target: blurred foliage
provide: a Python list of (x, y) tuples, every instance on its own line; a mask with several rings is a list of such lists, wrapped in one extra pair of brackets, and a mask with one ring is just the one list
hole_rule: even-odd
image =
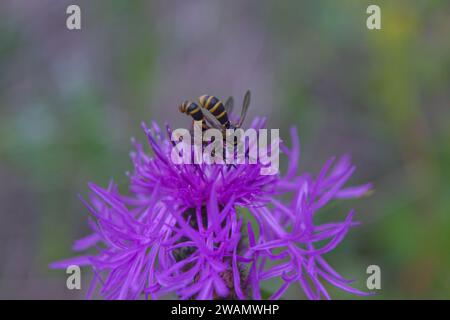
[[(444, 0), (336, 1), (242, 1), (238, 2), (196, 1), (48, 1), (7, 1), (0, 3), (0, 176), (3, 182), (0, 186), (0, 297), (45, 298), (73, 298), (75, 294), (64, 289), (63, 272), (48, 271), (48, 262), (69, 256), (71, 241), (86, 234), (86, 212), (77, 199), (77, 194), (86, 195), (86, 183), (91, 180), (105, 186), (112, 177), (126, 193), (126, 171), (132, 168), (128, 156), (132, 135), (144, 141), (140, 121), (169, 121), (176, 125), (188, 124), (188, 120), (176, 112), (176, 104), (183, 99), (192, 98), (206, 92), (219, 95), (240, 95), (248, 88), (252, 89), (254, 97), (250, 115), (269, 114), (270, 126), (281, 128), (283, 136), (291, 124), (297, 126), (302, 140), (301, 169), (316, 172), (329, 156), (350, 152), (359, 168), (353, 182), (373, 181), (376, 191), (371, 197), (334, 206), (323, 213), (322, 219), (336, 218), (350, 207), (355, 207), (363, 224), (351, 232), (341, 246), (327, 257), (343, 275), (355, 279), (355, 286), (364, 290), (368, 264), (380, 265), (382, 272), (382, 289), (375, 298), (450, 298), (450, 91), (450, 3)], [(72, 2), (82, 6), (82, 31), (65, 30), (65, 8)], [(370, 31), (365, 27), (368, 4), (380, 4), (382, 12), (382, 31)], [(335, 297), (346, 299), (353, 297), (330, 288)], [(298, 289), (289, 291), (289, 298), (304, 297)], [(269, 292), (273, 283), (264, 286)]]

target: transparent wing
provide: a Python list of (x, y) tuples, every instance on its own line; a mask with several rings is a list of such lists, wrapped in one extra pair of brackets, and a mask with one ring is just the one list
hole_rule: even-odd
[(234, 101), (233, 97), (230, 96), (226, 101), (224, 105), (225, 109), (228, 114), (232, 113), (234, 106)]
[(241, 110), (241, 115), (239, 121), (237, 125), (237, 127), (241, 127), (245, 119), (247, 113), (251, 98), (251, 95), (250, 90), (247, 90), (244, 97), (242, 111)]
[(222, 130), (223, 128), (221, 124), (209, 111), (204, 108), (202, 108), (202, 111), (206, 120), (210, 127)]

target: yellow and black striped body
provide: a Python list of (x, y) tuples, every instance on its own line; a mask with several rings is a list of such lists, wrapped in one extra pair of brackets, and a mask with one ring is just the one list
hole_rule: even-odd
[(206, 123), (205, 120), (204, 116), (201, 110), (201, 108), (197, 103), (188, 101), (184, 101), (179, 107), (180, 112), (185, 113), (193, 118), (194, 121), (202, 121), (202, 129), (205, 130), (209, 128)]
[(199, 98), (200, 105), (211, 113), (220, 123), (224, 128), (228, 129), (232, 126), (228, 118), (228, 116), (223, 103), (217, 98), (214, 96), (204, 95)]

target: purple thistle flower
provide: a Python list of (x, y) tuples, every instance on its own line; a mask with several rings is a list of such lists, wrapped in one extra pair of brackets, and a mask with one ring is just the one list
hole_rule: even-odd
[[(121, 195), (112, 181), (106, 189), (90, 183), (90, 202), (82, 200), (90, 215), (89, 224), (93, 234), (75, 242), (73, 249), (78, 252), (93, 247), (97, 253), (84, 255), (50, 264), (52, 268), (65, 268), (70, 265), (90, 266), (93, 271), (93, 279), (87, 294), (88, 299), (99, 288), (99, 294), (106, 299), (162, 298), (169, 294), (175, 294), (182, 299), (261, 299), (260, 285), (263, 281), (274, 278), (282, 278), (282, 284), (271, 298), (279, 299), (290, 285), (299, 284), (309, 299), (330, 298), (322, 282), (327, 282), (348, 292), (359, 295), (367, 294), (350, 287), (350, 281), (343, 278), (324, 260), (323, 255), (333, 250), (342, 240), (351, 227), (358, 224), (352, 220), (354, 212), (350, 211), (343, 222), (318, 225), (314, 223), (314, 214), (332, 200), (361, 197), (370, 190), (371, 184), (347, 188), (343, 187), (355, 170), (347, 156), (343, 157), (333, 166), (335, 159), (329, 160), (315, 180), (310, 173), (297, 174), (300, 148), (296, 130), (291, 128), (292, 148), (288, 148), (282, 144), (281, 149), (288, 159), (289, 164), (285, 175), (261, 175), (261, 164), (219, 165), (195, 164), (174, 164), (170, 157), (171, 150), (170, 129), (166, 128), (169, 139), (154, 122), (150, 128), (143, 126), (154, 156), (146, 155), (141, 144), (134, 141), (135, 150), (131, 155), (135, 170), (129, 175), (131, 196)], [(262, 118), (252, 122), (252, 128), (262, 128), (265, 122)], [(256, 222), (252, 224), (244, 218), (243, 211), (248, 211)]]

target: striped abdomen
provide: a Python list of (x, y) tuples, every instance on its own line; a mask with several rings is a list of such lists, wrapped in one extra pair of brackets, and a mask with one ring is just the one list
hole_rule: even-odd
[(201, 108), (197, 103), (188, 101), (184, 101), (179, 107), (180, 112), (185, 113), (190, 116), (195, 120), (193, 121), (202, 121), (202, 126), (203, 130), (208, 128), (204, 120), (204, 116), (201, 110)]
[(205, 95), (204, 95), (199, 98), (200, 105), (207, 110), (219, 121), (221, 125), (228, 129), (231, 126), (227, 113), (223, 104), (220, 100), (213, 96)]

